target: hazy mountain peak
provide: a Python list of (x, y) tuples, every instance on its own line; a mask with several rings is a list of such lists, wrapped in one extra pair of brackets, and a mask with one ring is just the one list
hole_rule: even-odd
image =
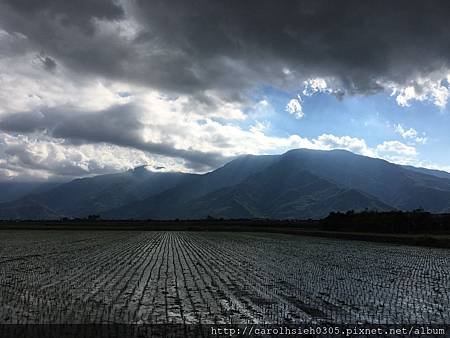
[(136, 173), (140, 172), (151, 171), (150, 169), (151, 169), (149, 165), (145, 164), (144, 165), (140, 165), (131, 169), (127, 170), (130, 172), (134, 172)]

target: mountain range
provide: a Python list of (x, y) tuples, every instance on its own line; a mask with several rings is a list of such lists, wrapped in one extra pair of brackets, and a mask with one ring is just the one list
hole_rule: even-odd
[(22, 187), (7, 186), (12, 197), (3, 196), (3, 201), (0, 205), (0, 219), (57, 219), (62, 217), (77, 218), (95, 214), (107, 219), (199, 219), (207, 217), (240, 218), (309, 219), (323, 218), (333, 211), (364, 210), (377, 210), (381, 211), (422, 209), (435, 213), (450, 213), (450, 174), (445, 172), (394, 164), (383, 160), (363, 156), (342, 150), (323, 151), (304, 149), (295, 149), (280, 155), (248, 155), (239, 157), (220, 168), (205, 174), (193, 174), (173, 172), (153, 172), (143, 166), (121, 173), (83, 178), (60, 184), (50, 184), (27, 191)]

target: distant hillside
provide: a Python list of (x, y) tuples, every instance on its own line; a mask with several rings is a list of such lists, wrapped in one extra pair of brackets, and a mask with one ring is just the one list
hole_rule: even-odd
[(22, 219), (29, 220), (35, 219), (39, 220), (48, 219), (56, 219), (61, 217), (61, 215), (53, 210), (42, 204), (38, 203), (31, 199), (24, 198), (14, 202), (7, 202), (1, 204), (0, 213), (0, 219)]
[[(331, 212), (353, 210), (376, 210), (381, 211), (422, 209), (434, 213), (450, 212), (450, 180), (444, 172), (437, 172), (419, 168), (401, 166), (382, 160), (358, 155), (342, 150), (324, 151), (296, 149), (281, 155), (261, 156), (242, 156), (209, 173), (200, 175), (194, 174), (152, 172), (142, 167), (122, 173), (75, 180), (44, 192), (25, 196), (13, 202), (0, 204), (0, 217), (4, 219), (76, 217), (98, 214), (103, 218), (116, 219), (191, 219), (208, 217), (238, 218), (315, 219), (325, 217)], [(35, 207), (23, 210), (26, 205)]]
[[(0, 218), (16, 218), (38, 219), (68, 217), (85, 217), (92, 214), (98, 214), (125, 204), (136, 202), (153, 195), (158, 194), (180, 183), (189, 174), (179, 173), (151, 172), (143, 166), (123, 173), (103, 175), (75, 180), (58, 186), (42, 193), (32, 193), (15, 201), (0, 205)], [(52, 210), (45, 218), (45, 213), (41, 212), (35, 214), (28, 212), (22, 213), (23, 205), (33, 205), (43, 210)]]
[(41, 193), (49, 190), (56, 187), (63, 183), (55, 182), (22, 182), (8, 181), (6, 182), (0, 182), (0, 203), (12, 201), (33, 193)]

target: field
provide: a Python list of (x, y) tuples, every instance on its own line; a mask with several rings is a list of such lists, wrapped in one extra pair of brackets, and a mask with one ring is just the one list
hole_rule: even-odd
[(450, 323), (450, 250), (441, 249), (264, 233), (123, 231), (24, 231), (5, 230), (0, 232), (0, 323), (272, 323)]

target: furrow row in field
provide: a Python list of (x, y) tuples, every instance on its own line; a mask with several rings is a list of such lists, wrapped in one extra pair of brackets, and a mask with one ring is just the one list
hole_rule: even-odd
[[(33, 295), (27, 298), (28, 302), (37, 303), (39, 307), (52, 308), (58, 306), (64, 310), (59, 312), (68, 318), (66, 319), (75, 318), (80, 319), (81, 315), (85, 315), (85, 311), (77, 311), (71, 314), (71, 310), (82, 309), (86, 307), (86, 303), (81, 299), (81, 295), (90, 293), (89, 287), (87, 293), (85, 286), (89, 282), (92, 275), (88, 269), (98, 267), (98, 263), (97, 258), (102, 257), (106, 260), (110, 259), (111, 251), (104, 247), (102, 247), (107, 250), (99, 250), (95, 253), (88, 251), (80, 256), (67, 257), (63, 260), (69, 264), (59, 265), (52, 260), (44, 261), (48, 264), (40, 268), (47, 271), (47, 276), (53, 277), (53, 280), (58, 281), (53, 285), (47, 287), (47, 282), (41, 280), (36, 282), (30, 281), (25, 281), (28, 283), (16, 283), (16, 290), (11, 290), (15, 293), (19, 290), (23, 289), (28, 290), (27, 295)], [(66, 278), (65, 272), (69, 273), (74, 271), (78, 274), (78, 280), (71, 280), (74, 278), (68, 278), (72, 282), (69, 284), (61, 282)], [(134, 250), (130, 250), (130, 257), (134, 257)], [(23, 304), (28, 308), (33, 308), (32, 304)], [(116, 246), (122, 250), (127, 246)], [(131, 240), (130, 245), (135, 246), (135, 242)], [(104, 277), (109, 275), (102, 271)], [(30, 262), (38, 265), (40, 262)], [(55, 304), (56, 299), (60, 304)], [(79, 261), (84, 258), (84, 262)], [(38, 312), (37, 310), (32, 312)]]
[[(245, 257), (254, 257), (254, 263), (260, 266), (262, 270), (271, 272), (279, 276), (278, 290), (283, 289), (283, 285), (289, 285), (289, 293), (301, 299), (309, 299), (304, 295), (312, 295), (318, 307), (324, 309), (334, 320), (347, 321), (356, 318), (361, 321), (380, 322), (405, 321), (414, 317), (429, 322), (441, 322), (445, 319), (442, 310), (444, 303), (448, 304), (448, 298), (430, 302), (430, 298), (423, 294), (424, 289), (445, 294), (444, 288), (448, 283), (448, 263), (437, 255), (431, 255), (430, 250), (424, 249), (394, 247), (391, 261), (398, 264), (393, 266), (378, 258), (386, 248), (377, 244), (372, 247), (361, 247), (357, 254), (338, 251), (336, 246), (330, 251), (323, 245), (318, 249), (308, 243), (303, 247), (289, 248), (290, 255), (279, 255), (280, 251), (285, 250), (289, 243), (302, 243), (302, 241), (286, 241), (286, 246), (276, 242), (278, 250), (271, 250), (270, 243), (266, 243), (267, 238), (252, 242), (250, 234), (247, 239), (244, 235), (234, 240), (242, 242), (234, 246), (232, 239), (226, 241), (224, 248), (234, 254), (239, 253)], [(424, 266), (435, 265), (433, 278), (417, 278), (417, 285), (410, 284), (410, 277), (402, 266), (401, 259), (411, 255), (417, 263), (411, 271), (423, 271)], [(424, 250), (425, 255), (408, 253), (406, 256), (404, 250)], [(395, 316), (388, 310), (393, 307), (404, 308), (403, 313), (397, 310)], [(394, 305), (384, 303), (392, 301), (392, 290), (397, 290)], [(221, 239), (211, 236), (209, 240), (220, 246)], [(390, 275), (395, 277), (389, 283), (385, 282)], [(268, 251), (274, 253), (269, 257), (264, 254)], [(277, 261), (283, 261), (282, 265), (274, 263)], [(265, 255), (263, 260), (259, 259), (260, 255)], [(332, 311), (326, 309), (332, 305)], [(399, 277), (397, 271), (402, 273)], [(300, 276), (296, 271), (301, 271)], [(439, 287), (435, 284), (439, 281)]]
[[(199, 273), (204, 277), (206, 287), (212, 294), (220, 296), (216, 303), (227, 316), (229, 321), (237, 320), (248, 322), (254, 322), (258, 320), (255, 309), (248, 304), (242, 297), (244, 294), (243, 287), (240, 283), (239, 276), (235, 276), (222, 266), (218, 266), (217, 262), (221, 259), (215, 256), (210, 256), (203, 246), (198, 246), (193, 238), (188, 238), (182, 243), (186, 248), (195, 255), (196, 264), (203, 272)], [(229, 261), (230, 265), (233, 265), (237, 262)]]
[[(61, 302), (72, 302), (74, 301), (73, 297), (61, 297), (58, 293), (59, 288), (50, 288), (50, 290), (41, 290), (42, 279), (33, 280), (28, 278), (29, 279), (16, 280), (15, 284), (11, 283), (7, 284), (3, 290), (8, 291), (11, 297), (16, 297), (16, 301), (19, 294), (20, 296), (18, 300), (22, 302), (22, 307), (26, 307), (29, 312), (39, 315), (43, 312), (45, 313), (56, 307), (65, 307)], [(29, 267), (19, 269), (23, 271), (28, 269), (33, 271), (36, 266), (44, 273), (46, 272), (48, 276), (52, 276), (56, 281), (64, 275), (62, 270), (66, 267), (63, 265), (59, 267), (58, 273), (55, 273), (55, 267), (52, 260), (41, 260), (28, 262)], [(20, 307), (16, 303), (15, 308), (15, 312), (19, 312), (21, 311)], [(21, 296), (21, 289), (22, 290), (26, 290), (26, 294)], [(34, 318), (28, 318), (32, 323)], [(62, 310), (58, 314), (63, 315)], [(39, 318), (34, 320), (40, 322)], [(59, 305), (55, 303), (59, 301)], [(17, 275), (23, 275), (18, 273), (17, 273)], [(71, 308), (75, 308), (72, 305)]]

